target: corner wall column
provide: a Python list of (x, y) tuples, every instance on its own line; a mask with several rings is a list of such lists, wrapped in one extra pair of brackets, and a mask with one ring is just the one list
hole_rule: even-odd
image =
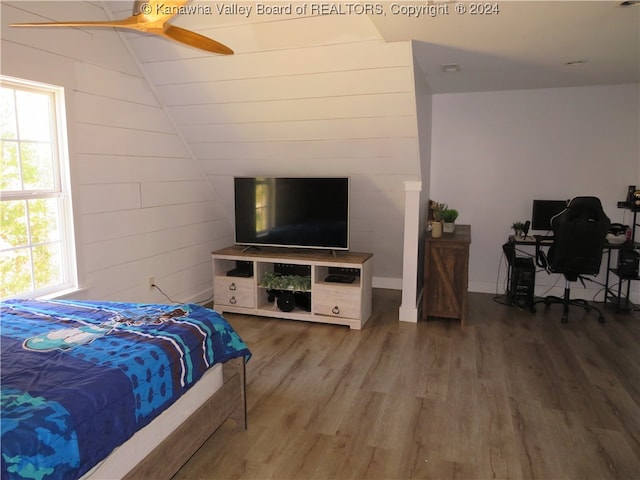
[(420, 222), (421, 211), (420, 206), (420, 193), (422, 189), (422, 182), (418, 181), (404, 181), (405, 193), (405, 204), (403, 262), (402, 289), (402, 301), (399, 311), (399, 320), (409, 322), (417, 323), (418, 319), (418, 260), (419, 256)]

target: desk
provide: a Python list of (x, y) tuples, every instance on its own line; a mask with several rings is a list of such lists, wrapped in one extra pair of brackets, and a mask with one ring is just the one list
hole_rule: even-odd
[[(618, 251), (624, 248), (629, 248), (630, 244), (610, 243), (606, 241), (603, 250), (606, 257), (605, 293), (604, 304), (611, 303), (620, 311), (632, 311), (633, 307), (629, 299), (631, 281), (640, 280), (640, 276), (632, 277), (620, 277), (617, 270), (617, 265), (612, 266), (611, 261), (612, 251)], [(536, 238), (531, 235), (526, 237), (512, 237), (516, 246), (536, 246)], [(609, 287), (610, 277), (610, 273), (613, 273), (619, 277), (617, 293), (613, 292)], [(545, 247), (551, 246), (553, 241), (549, 238), (540, 240), (541, 245)], [(640, 242), (633, 242), (631, 247), (635, 250), (640, 249)], [(626, 281), (626, 296), (623, 295), (623, 285)]]
[[(630, 247), (627, 245), (609, 245), (607, 248), (607, 265), (605, 285), (605, 297), (604, 302), (606, 306), (608, 301), (615, 306), (618, 311), (627, 312), (632, 312), (635, 308), (630, 299), (630, 290), (632, 281), (636, 281), (640, 280), (640, 276), (630, 277), (621, 275), (617, 268), (617, 261), (614, 268), (611, 265), (611, 254), (613, 250), (618, 250)], [(617, 293), (613, 292), (609, 288), (610, 272), (618, 276), (618, 286)], [(633, 249), (636, 250), (640, 249), (640, 243), (633, 241)], [(626, 281), (626, 296), (623, 296), (623, 287)]]
[[(513, 238), (515, 245), (523, 245), (536, 246), (536, 237), (531, 236), (523, 237), (513, 237), (513, 236), (509, 239)], [(630, 244), (610, 243), (606, 240), (603, 248), (603, 252), (614, 250), (619, 250), (623, 248), (628, 248)], [(551, 238), (543, 238), (541, 241), (541, 245), (546, 247), (551, 246), (553, 242)], [(633, 242), (633, 249), (640, 249), (640, 242)]]
[[(511, 236), (509, 238), (513, 238), (516, 245), (528, 245), (535, 246), (537, 241), (535, 236), (527, 236), (523, 237)], [(551, 239), (542, 239), (540, 243), (544, 246), (549, 246), (553, 243)]]

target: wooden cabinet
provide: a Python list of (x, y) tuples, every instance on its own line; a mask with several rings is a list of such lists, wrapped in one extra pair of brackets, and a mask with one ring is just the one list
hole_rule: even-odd
[[(262, 247), (258, 250), (244, 250), (240, 247), (233, 246), (212, 253), (214, 285), (214, 308), (220, 312), (231, 312), (288, 319), (347, 325), (351, 328), (361, 329), (371, 315), (372, 301), (372, 253), (316, 251)], [(302, 302), (289, 311), (283, 311), (278, 305), (273, 293), (262, 285), (265, 274), (276, 273), (283, 270), (301, 270), (310, 277), (310, 290), (301, 294)], [(351, 283), (339, 283), (327, 281), (328, 276), (337, 276), (353, 278)], [(242, 274), (237, 277), (238, 269)]]
[(469, 248), (471, 241), (471, 231), (469, 225), (456, 225), (455, 233), (443, 233), (440, 238), (432, 238), (430, 233), (426, 237), (424, 278), (423, 307), (422, 317), (426, 320), (428, 316), (460, 319), (462, 324), (466, 322), (467, 308), (468, 274)]

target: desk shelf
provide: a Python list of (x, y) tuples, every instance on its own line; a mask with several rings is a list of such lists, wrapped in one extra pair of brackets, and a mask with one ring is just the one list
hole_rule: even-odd
[(617, 312), (632, 312), (638, 308), (628, 297), (623, 297), (620, 293), (621, 288), (619, 288), (619, 293), (617, 294), (608, 290), (606, 291), (605, 304), (608, 303), (615, 307)]
[[(610, 303), (615, 306), (617, 311), (622, 312), (631, 312), (637, 308), (630, 300), (630, 292), (631, 282), (640, 280), (640, 276), (621, 276), (617, 268), (608, 268), (605, 287), (605, 304)], [(618, 277), (618, 286), (617, 293), (610, 290), (609, 283), (609, 271)], [(626, 291), (626, 297), (622, 293), (624, 288)], [(608, 262), (610, 261), (610, 252)]]
[(635, 281), (640, 280), (640, 275), (633, 276), (629, 276), (621, 275), (620, 274), (617, 268), (610, 268), (610, 271), (619, 277), (620, 280), (631, 280)]
[[(631, 245), (617, 245), (613, 248), (609, 248), (607, 262), (607, 271), (605, 287), (605, 304), (610, 303), (615, 306), (616, 310), (620, 312), (633, 312), (639, 308), (630, 301), (631, 283), (640, 280), (640, 275), (631, 276), (621, 275), (618, 269), (611, 266), (611, 253), (612, 249), (620, 250), (622, 248), (630, 248), (637, 251), (640, 250), (640, 243), (636, 241), (635, 230), (638, 225), (637, 220), (637, 214), (640, 209), (639, 207), (629, 205), (621, 202), (618, 207), (628, 209), (633, 212)], [(618, 284), (617, 293), (613, 292), (609, 287), (610, 272), (618, 277)], [(625, 289), (626, 296), (622, 294)]]

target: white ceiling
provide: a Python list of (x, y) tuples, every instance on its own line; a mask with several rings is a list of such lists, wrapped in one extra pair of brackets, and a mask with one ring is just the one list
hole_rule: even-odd
[[(620, 6), (620, 1), (491, 1), (488, 5), (497, 5), (499, 13), (472, 16), (468, 11), (471, 5), (466, 1), (467, 14), (456, 14), (456, 2), (431, 1), (431, 8), (448, 9), (448, 14), (444, 13), (432, 17), (408, 18), (397, 15), (371, 16), (372, 20), (386, 41), (415, 40), (414, 54), (433, 92), (439, 93), (629, 83), (640, 82), (640, 5), (626, 7)], [(459, 64), (460, 72), (444, 73), (440, 67), (444, 64)], [(585, 63), (566, 65), (577, 60)]]
[[(368, 17), (381, 38), (388, 42), (413, 41), (414, 56), (433, 93), (449, 93), (631, 83), (640, 82), (640, 5), (622, 7), (620, 1), (534, 1), (514, 0), (489, 2), (491, 14), (471, 14), (472, 6), (486, 3), (434, 0), (402, 2), (384, 0), (380, 3), (382, 12)], [(252, 23), (272, 24), (274, 33), (284, 26), (283, 22), (304, 22), (305, 15), (284, 13), (280, 15), (257, 15), (255, 1), (233, 2), (203, 2), (204, 5), (248, 5), (254, 8), (249, 16), (220, 14), (214, 9), (215, 15), (180, 15), (171, 22), (191, 29), (227, 44), (240, 55), (262, 50), (258, 39), (252, 38), (250, 44), (238, 37), (242, 32), (249, 33)], [(334, 24), (335, 43), (357, 41), (361, 31), (344, 32), (344, 25), (357, 24), (343, 21), (348, 16), (363, 16), (352, 14), (331, 16), (334, 22), (327, 20), (328, 29)], [(107, 2), (112, 17), (119, 18), (130, 14), (133, 2)], [(296, 45), (286, 34), (277, 49), (308, 47), (309, 39), (300, 37)], [(424, 7), (428, 9), (419, 17), (403, 15), (393, 5)], [(334, 10), (343, 13), (353, 2), (322, 2), (315, 3), (333, 6)], [(263, 3), (274, 5), (311, 5), (315, 2), (276, 0)], [(442, 70), (442, 64), (458, 64), (461, 70), (448, 73)], [(273, 50), (276, 38), (263, 39), (265, 50)], [(457, 11), (462, 3), (467, 10), (462, 15)]]

